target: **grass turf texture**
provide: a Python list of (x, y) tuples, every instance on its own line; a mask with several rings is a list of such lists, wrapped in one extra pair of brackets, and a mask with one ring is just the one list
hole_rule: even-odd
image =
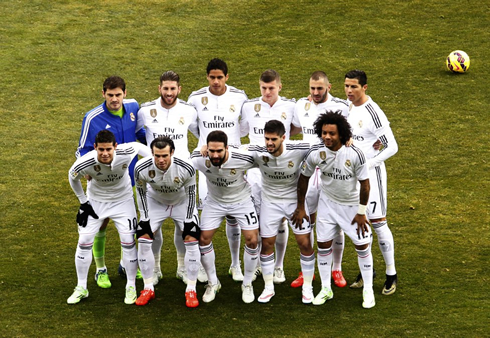
[[(0, 336), (13, 336), (209, 336), (222, 337), (235, 336), (488, 336), (489, 203), (488, 80), (483, 66), (489, 50), (489, 4), (475, 2), (411, 1), (354, 1), (336, 3), (317, 1), (179, 1), (133, 1), (126, 3), (114, 1), (27, 1), (2, 1), (1, 23), (0, 140), (2, 154), (0, 185), (0, 206), (4, 210), (0, 230)], [(124, 77), (128, 85), (128, 96), (143, 102), (157, 98), (158, 75), (171, 68), (181, 74), (183, 100), (190, 92), (206, 85), (205, 66), (212, 57), (224, 58), (230, 67), (230, 84), (245, 90), (250, 98), (259, 96), (258, 77), (267, 67), (277, 69), (283, 77), (283, 95), (297, 98), (308, 95), (308, 77), (317, 68), (326, 71), (333, 85), (332, 94), (343, 98), (343, 75), (350, 69), (359, 68), (368, 72), (369, 94), (386, 112), (400, 146), (399, 153), (387, 162), (389, 177), (389, 222), (395, 237), (399, 289), (394, 296), (380, 296), (385, 266), (376, 243), (373, 250), (378, 277), (375, 281), (376, 308), (363, 310), (361, 291), (334, 288), (335, 299), (320, 307), (302, 305), (300, 290), (284, 285), (276, 286), (276, 295), (269, 304), (242, 304), (240, 287), (227, 276), (229, 256), (223, 228), (214, 241), (217, 254), (217, 272), (223, 286), (215, 301), (191, 310), (184, 306), (184, 285), (174, 278), (176, 264), (171, 224), (165, 223), (162, 265), (164, 278), (156, 289), (157, 298), (146, 307), (126, 306), (123, 302), (125, 281), (116, 274), (120, 251), (114, 226), (108, 230), (107, 260), (113, 288), (100, 290), (93, 281), (94, 267), (89, 272), (89, 297), (74, 307), (65, 304), (76, 283), (74, 252), (77, 239), (75, 219), (78, 203), (67, 182), (67, 171), (73, 162), (83, 114), (102, 101), (100, 93), (103, 80), (112, 73)], [(467, 74), (457, 75), (445, 71), (444, 59), (455, 48), (468, 52), (472, 66)], [(288, 285), (299, 271), (298, 251), (291, 236), (285, 264)], [(357, 261), (352, 244), (347, 239), (343, 268), (349, 284), (357, 274)], [(263, 281), (254, 282), (256, 297), (262, 292)], [(319, 278), (314, 282), (315, 294), (320, 290)], [(199, 300), (204, 292), (203, 285), (197, 287)]]

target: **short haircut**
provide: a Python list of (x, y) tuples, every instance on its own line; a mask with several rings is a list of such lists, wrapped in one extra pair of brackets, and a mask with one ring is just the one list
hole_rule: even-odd
[(348, 140), (352, 137), (351, 127), (346, 118), (342, 114), (335, 112), (331, 111), (327, 111), (327, 112), (320, 115), (313, 124), (316, 135), (320, 138), (322, 137), (322, 129), (324, 125), (336, 125), (338, 130), (340, 141), (344, 146)]
[(114, 146), (116, 143), (116, 139), (114, 134), (110, 131), (106, 129), (105, 129), (98, 132), (95, 138), (95, 144), (97, 145), (100, 143), (112, 143)]
[(213, 59), (209, 61), (206, 71), (207, 71), (208, 76), (210, 72), (212, 70), (221, 70), (225, 76), (228, 74), (228, 68), (226, 62), (221, 59), (217, 58), (213, 58)]
[(103, 86), (103, 90), (104, 94), (108, 89), (112, 89), (121, 88), (124, 92), (126, 89), (126, 85), (124, 79), (118, 76), (110, 76), (104, 81)]
[(164, 72), (160, 77), (160, 84), (164, 81), (173, 81), (177, 82), (178, 85), (180, 85), (180, 76), (175, 72), (171, 70)]
[(282, 137), (286, 132), (284, 124), (281, 121), (277, 120), (271, 120), (267, 122), (264, 127), (264, 133), (274, 133)]
[(345, 78), (352, 79), (358, 79), (360, 85), (363, 86), (367, 84), (367, 76), (365, 72), (361, 70), (352, 70), (347, 73), (346, 72)]
[(211, 132), (210, 132), (207, 137), (207, 144), (209, 144), (211, 142), (219, 142), (224, 143), (224, 146), (227, 147), (227, 143), (228, 139), (226, 134), (223, 131), (219, 130), (215, 130)]
[(310, 79), (315, 81), (322, 80), (326, 82), (326, 83), (330, 83), (329, 82), (328, 78), (325, 72), (321, 71), (314, 71), (310, 77)]
[(150, 147), (153, 154), (153, 148), (162, 149), (166, 148), (168, 145), (170, 148), (170, 153), (175, 150), (175, 146), (173, 140), (166, 136), (158, 136), (151, 142)]
[(275, 81), (278, 83), (281, 83), (281, 78), (278, 72), (272, 69), (268, 69), (262, 73), (259, 80), (265, 83), (269, 83)]

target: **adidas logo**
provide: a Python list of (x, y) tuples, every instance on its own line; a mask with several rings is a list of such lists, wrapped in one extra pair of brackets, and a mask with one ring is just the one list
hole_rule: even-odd
[(304, 117), (309, 117), (309, 114), (307, 113), (305, 113)]
[(210, 173), (212, 172), (208, 169), (207, 171), (206, 169), (206, 173)]
[(260, 118), (260, 115), (258, 113), (253, 117), (256, 118), (258, 118), (256, 117)]
[(158, 120), (155, 119), (151, 122), (154, 123), (158, 123)]
[(106, 129), (112, 128), (111, 127), (108, 123), (105, 128)]
[(203, 111), (208, 111), (207, 107), (205, 107), (204, 106)]
[(153, 180), (152, 180), (148, 183), (157, 183)]
[(102, 175), (102, 173), (98, 172), (97, 175), (98, 176)]

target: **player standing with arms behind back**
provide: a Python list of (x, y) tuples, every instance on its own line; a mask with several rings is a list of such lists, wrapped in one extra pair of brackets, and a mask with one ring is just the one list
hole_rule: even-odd
[[(396, 291), (397, 281), (397, 275), (395, 267), (394, 248), (394, 242), (392, 233), (388, 226), (386, 217), (387, 209), (387, 174), (384, 162), (398, 151), (398, 146), (386, 116), (376, 103), (366, 94), (367, 86), (367, 74), (361, 70), (351, 70), (345, 76), (345, 92), (351, 104), (348, 121), (351, 126), (354, 144), (363, 151), (367, 159), (371, 188), (368, 209), (369, 219), (378, 237), (378, 243), (386, 265), (386, 280), (382, 291), (383, 295), (391, 295)], [(362, 276), (358, 276), (357, 280), (349, 287), (354, 288), (361, 288), (363, 284)], [(382, 146), (380, 150), (376, 150), (372, 146), (377, 140), (381, 141)]]

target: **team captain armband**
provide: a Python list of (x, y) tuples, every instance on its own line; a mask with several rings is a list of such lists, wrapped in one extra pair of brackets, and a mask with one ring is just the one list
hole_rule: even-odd
[(366, 213), (367, 205), (362, 205), (360, 204), (358, 208), (358, 210), (357, 214), (361, 215), (365, 215)]

